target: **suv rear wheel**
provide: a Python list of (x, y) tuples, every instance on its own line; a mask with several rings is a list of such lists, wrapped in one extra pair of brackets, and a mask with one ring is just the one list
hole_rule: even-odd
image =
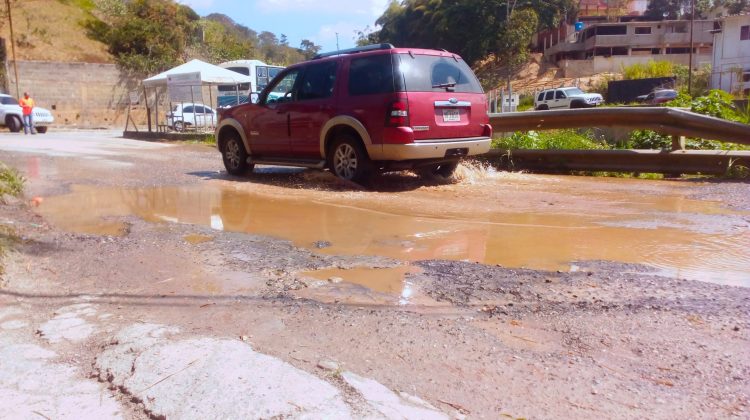
[(455, 161), (453, 162), (445, 162), (437, 164), (422, 166), (415, 169), (419, 176), (424, 179), (435, 180), (446, 180), (452, 178), (453, 175), (458, 166), (459, 162)]
[(247, 163), (248, 155), (242, 142), (236, 133), (227, 134), (222, 151), (223, 162), (228, 173), (234, 175), (241, 175), (253, 169), (253, 165)]
[(372, 168), (369, 158), (361, 143), (356, 139), (349, 135), (342, 135), (335, 140), (331, 147), (328, 160), (328, 165), (331, 171), (338, 177), (360, 183), (365, 181), (369, 178)]

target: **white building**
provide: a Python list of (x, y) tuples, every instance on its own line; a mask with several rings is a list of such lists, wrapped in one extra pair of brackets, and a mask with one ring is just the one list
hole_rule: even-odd
[(565, 77), (584, 77), (607, 72), (614, 73), (621, 72), (623, 67), (651, 61), (668, 61), (676, 64), (687, 65), (692, 61), (694, 71), (709, 65), (712, 61), (713, 31), (715, 20), (697, 20), (693, 22), (692, 51), (691, 50), (691, 21), (680, 20), (676, 21), (635, 21), (611, 23), (594, 23), (577, 33), (569, 26), (554, 34), (542, 34), (544, 57), (562, 68)]
[(712, 89), (720, 89), (732, 93), (742, 92), (746, 95), (750, 94), (750, 14), (727, 16), (720, 19), (721, 28), (714, 31), (713, 65), (711, 85)]

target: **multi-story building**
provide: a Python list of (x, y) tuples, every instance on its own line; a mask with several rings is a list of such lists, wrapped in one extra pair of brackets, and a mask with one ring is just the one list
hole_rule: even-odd
[(713, 31), (714, 41), (711, 87), (715, 89), (721, 89), (731, 93), (742, 93), (746, 95), (750, 95), (750, 14), (727, 16), (717, 21), (717, 28)]
[(681, 21), (657, 21), (649, 22), (635, 21), (612, 23), (591, 23), (581, 31), (576, 32), (574, 26), (567, 25), (553, 36), (541, 40), (545, 58), (562, 68), (565, 77), (583, 77), (598, 73), (613, 72), (620, 72), (624, 66), (647, 62), (651, 60), (672, 62), (677, 64), (688, 65), (692, 58), (693, 68), (697, 69), (712, 63), (712, 55), (714, 20), (697, 20), (693, 22), (692, 49), (691, 54), (691, 21)]

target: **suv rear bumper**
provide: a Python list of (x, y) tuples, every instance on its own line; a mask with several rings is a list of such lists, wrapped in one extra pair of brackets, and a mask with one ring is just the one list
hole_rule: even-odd
[(383, 160), (397, 161), (427, 159), (437, 159), (479, 155), (489, 152), (491, 141), (491, 137), (476, 137), (474, 138), (468, 138), (445, 140), (424, 140), (412, 143), (404, 144), (398, 144), (368, 145), (367, 149), (370, 159), (378, 161)]

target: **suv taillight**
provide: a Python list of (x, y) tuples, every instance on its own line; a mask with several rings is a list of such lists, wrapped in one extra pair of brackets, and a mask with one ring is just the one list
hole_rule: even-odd
[(408, 104), (406, 100), (400, 100), (393, 102), (389, 108), (386, 118), (386, 126), (395, 127), (408, 127), (409, 125)]

